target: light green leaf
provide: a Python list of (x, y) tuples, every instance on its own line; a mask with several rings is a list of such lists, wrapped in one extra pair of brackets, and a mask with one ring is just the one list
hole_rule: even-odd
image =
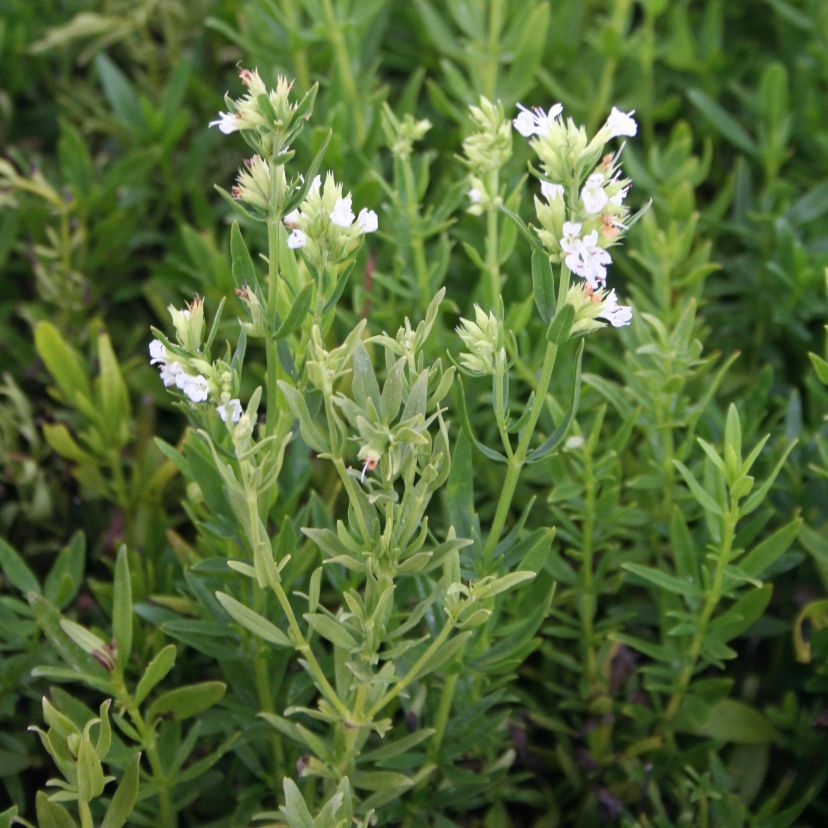
[(23, 593), (30, 592), (40, 594), (41, 590), (39, 583), (31, 570), (22, 558), (4, 539), (0, 538), (0, 567), (6, 580), (19, 591)]
[(137, 752), (128, 764), (101, 824), (100, 828), (122, 828), (131, 814), (137, 800), (139, 785), (139, 770), (141, 754)]
[(695, 498), (706, 511), (720, 517), (723, 516), (723, 510), (710, 493), (705, 489), (701, 485), (689, 469), (682, 463), (674, 458), (673, 463), (678, 469)]
[(622, 564), (622, 568), (645, 581), (669, 592), (683, 596), (696, 598), (700, 596), (701, 592), (691, 577), (680, 578), (652, 567), (629, 562)]
[(719, 741), (743, 744), (761, 744), (778, 741), (779, 734), (765, 716), (753, 707), (740, 701), (729, 699), (724, 699), (711, 706), (706, 721), (696, 730), (697, 734), (709, 737)]
[(131, 654), (133, 635), (133, 613), (131, 581), (126, 546), (122, 545), (117, 555), (114, 574), (112, 631), (117, 647), (117, 665), (120, 670), (124, 670)]
[(307, 613), (303, 616), (313, 629), (336, 646), (344, 649), (349, 652), (353, 651), (357, 646), (357, 642), (343, 624), (321, 613)]
[(136, 705), (140, 705), (146, 698), (155, 686), (168, 674), (175, 664), (177, 650), (175, 644), (169, 644), (160, 650), (147, 666), (136, 688), (133, 699)]
[(168, 691), (157, 698), (150, 707), (148, 713), (148, 719), (152, 720), (169, 713), (176, 720), (181, 720), (189, 718), (211, 707), (217, 703), (224, 697), (226, 690), (226, 684), (218, 681), (208, 681), (185, 686)]
[(261, 615), (243, 604), (228, 594), (221, 592), (216, 592), (216, 598), (229, 615), (240, 625), (264, 640), (276, 646), (292, 648), (293, 644), (287, 634)]

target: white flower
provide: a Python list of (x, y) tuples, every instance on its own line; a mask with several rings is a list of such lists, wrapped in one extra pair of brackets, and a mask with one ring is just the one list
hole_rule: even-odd
[(150, 362), (151, 365), (162, 364), (167, 362), (167, 354), (166, 349), (162, 342), (157, 339), (153, 339), (149, 344)]
[(308, 195), (314, 194), (318, 194), (321, 186), (321, 175), (316, 175), (312, 180), (311, 184), (308, 191)]
[(612, 260), (609, 252), (598, 245), (598, 231), (593, 231), (579, 241), (574, 263), (575, 267), (569, 265), (569, 257), (567, 257), (567, 264), (573, 272), (585, 279), (594, 290), (604, 286), (606, 282), (606, 265), (610, 264)]
[(580, 234), (582, 226), (580, 223), (570, 222), (565, 222), (563, 226), (563, 236), (560, 241), (560, 247), (565, 253), (572, 254), (576, 253), (578, 243), (580, 242)]
[(562, 113), (562, 104), (556, 102), (546, 114), (542, 108), (536, 107), (530, 110), (521, 104), (517, 105), (520, 112), (512, 123), (516, 130), (524, 137), (536, 135), (542, 136), (547, 134), (551, 125)]
[(594, 214), (599, 213), (605, 207), (609, 200), (606, 192), (603, 187), (604, 181), (604, 177), (599, 173), (593, 173), (588, 178), (581, 192), (581, 199), (588, 214)]
[(604, 126), (604, 130), (608, 131), (610, 139), (621, 136), (634, 137), (637, 133), (637, 124), (632, 116), (635, 112), (635, 109), (626, 114), (615, 107), (614, 106)]
[(176, 386), (193, 402), (202, 402), (206, 400), (208, 396), (208, 382), (206, 378), (201, 375), (192, 376), (182, 371), (176, 375), (175, 382)]
[(301, 215), (298, 209), (291, 210), (291, 212), (284, 216), (283, 221), (286, 226), (290, 228), (294, 228), (298, 223), (301, 217)]
[(618, 304), (616, 293), (613, 288), (603, 300), (601, 310), (597, 316), (610, 322), (613, 327), (622, 327), (630, 324), (632, 317), (632, 308), (628, 306), (623, 306)]
[(563, 185), (546, 181), (541, 181), (540, 188), (542, 196), (550, 203), (553, 199), (563, 198), (565, 191)]
[(629, 191), (630, 187), (628, 186), (622, 188), (614, 195), (610, 197), (609, 201), (612, 205), (617, 206), (621, 206)]
[(242, 412), (242, 407), (239, 399), (232, 399), (223, 405), (219, 405), (216, 409), (220, 418), (224, 423), (228, 423), (228, 420), (233, 423), (239, 422)]
[(218, 126), (222, 133), (227, 134), (240, 130), (242, 126), (241, 118), (235, 113), (231, 113), (219, 112), (220, 118), (209, 123), (209, 126)]
[(160, 376), (165, 387), (169, 387), (176, 384), (177, 377), (182, 372), (182, 366), (177, 361), (160, 365)]
[(294, 229), (289, 236), (287, 242), (289, 249), (297, 249), (303, 247), (307, 240), (307, 238), (304, 232), (298, 229)]
[(338, 226), (344, 228), (350, 227), (354, 220), (354, 214), (352, 210), (352, 198), (350, 194), (346, 197), (337, 199), (334, 208), (330, 214), (331, 221)]
[(378, 218), (376, 212), (362, 208), (359, 213), (356, 220), (356, 225), (361, 229), (363, 233), (368, 233), (375, 232), (378, 228)]
[(471, 188), (468, 192), (468, 196), (472, 204), (477, 204), (481, 203), (482, 199), (482, 195), (481, 191), (477, 188)]

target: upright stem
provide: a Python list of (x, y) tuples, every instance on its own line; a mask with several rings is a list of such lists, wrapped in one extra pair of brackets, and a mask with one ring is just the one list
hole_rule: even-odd
[[(486, 262), (488, 281), (488, 298), (490, 309), (495, 307), (501, 291), (500, 276), (500, 265), (498, 235), (498, 216), (496, 208), (492, 208), (487, 211)], [(496, 197), (498, 193), (499, 183), (499, 172), (495, 170), (489, 173), (488, 189), (490, 194)]]
[(497, 81), (500, 56), (500, 34), (502, 26), (502, 17), (503, 13), (502, 0), (490, 0), (487, 52), (488, 59), (485, 65), (484, 88), (486, 97), (493, 101), (497, 95)]
[(357, 147), (362, 147), (365, 141), (366, 133), (363, 110), (364, 96), (359, 93), (351, 67), (350, 58), (340, 22), (337, 17), (331, 0), (322, 0), (324, 17), (340, 78), (351, 107), (356, 143)]
[(420, 218), (419, 213), (419, 200), (417, 195), (415, 179), (410, 157), (405, 157), (400, 160), (403, 175), (410, 246), (412, 250), (414, 267), (420, 299), (423, 308), (427, 307), (431, 298), (430, 274), (425, 253), (425, 248), (422, 236), (419, 231)]
[(587, 466), (585, 473), (586, 516), (582, 536), (581, 564), (580, 569), (580, 592), (578, 603), (581, 619), (582, 633), (585, 661), (585, 675), (591, 693), (596, 671), (596, 661), (593, 643), (595, 604), (595, 597), (593, 593), (593, 548), (595, 497), (595, 482), (590, 449), (586, 448), (585, 458)]
[(139, 735), (151, 769), (153, 781), (157, 784), (160, 810), (160, 828), (176, 828), (177, 822), (176, 813), (172, 806), (170, 795), (170, 780), (165, 774), (158, 754), (154, 728), (146, 724), (138, 708), (135, 704), (123, 680), (123, 676), (116, 670), (112, 675), (114, 695), (127, 712)]
[(432, 761), (436, 761), (445, 733), (456, 687), (459, 677), (458, 673), (453, 673), (445, 680), (435, 721), (435, 733), (432, 739), (429, 751), (429, 756)]
[(382, 697), (367, 713), (367, 721), (371, 721), (385, 706), (407, 688), (416, 678), (423, 668), (448, 637), (453, 627), (453, 622), (449, 619), (445, 623), (437, 637), (425, 651), (407, 673), (390, 689)]
[(516, 450), (508, 462), (506, 474), (498, 501), (493, 522), (484, 550), (483, 560), (486, 571), (490, 569), (493, 554), (502, 534), (519, 478), (526, 459), (537, 422), (542, 412), (549, 387), (558, 351), (558, 345), (548, 342), (540, 375), (535, 391), (535, 395), (529, 417), (524, 428), (521, 432)]
[[(269, 325), (274, 325), (277, 313), (277, 306), (279, 271), (279, 219), (275, 190), (276, 176), (273, 172), (271, 178), (270, 209), (267, 224), (268, 252), (268, 272), (267, 313)], [(279, 373), (277, 343), (269, 331), (265, 340), (267, 377), (266, 388), (266, 401), (267, 405), (265, 433), (268, 437), (276, 433), (278, 414), (277, 396)]]
[(704, 640), (707, 627), (720, 601), (725, 570), (730, 560), (735, 532), (736, 520), (735, 509), (729, 509), (724, 518), (724, 530), (712, 583), (707, 593), (707, 597), (699, 619), (697, 628), (690, 645), (684, 667), (679, 675), (674, 692), (671, 696), (664, 714), (664, 720), (670, 722), (677, 713), (694, 674)]

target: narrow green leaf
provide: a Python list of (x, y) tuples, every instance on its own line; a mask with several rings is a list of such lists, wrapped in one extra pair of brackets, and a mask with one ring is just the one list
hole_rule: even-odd
[(253, 262), (237, 221), (234, 221), (231, 227), (230, 242), (232, 275), (237, 288), (241, 289), (247, 286), (257, 286), (257, 277)]
[(224, 697), (226, 690), (226, 684), (218, 681), (208, 681), (185, 686), (168, 691), (157, 698), (150, 707), (148, 713), (148, 719), (152, 720), (170, 713), (175, 720), (181, 720), (194, 716), (218, 703)]
[(0, 538), (0, 567), (6, 580), (19, 591), (23, 593), (30, 592), (40, 594), (41, 588), (35, 576), (23, 559), (4, 539)]
[(67, 344), (56, 327), (47, 321), (39, 321), (35, 327), (34, 336), (36, 350), (66, 401), (72, 404), (78, 395), (88, 400), (91, 393), (85, 365), (79, 354)]
[(754, 577), (759, 577), (777, 561), (787, 550), (798, 535), (803, 523), (802, 518), (797, 518), (787, 524), (760, 543), (739, 561), (739, 568)]
[(743, 505), (740, 506), (740, 515), (745, 516), (754, 511), (765, 499), (770, 489), (791, 452), (796, 446), (798, 441), (794, 440), (785, 450), (769, 476), (748, 498)]
[(83, 802), (89, 802), (102, 794), (104, 787), (104, 776), (103, 769), (93, 746), (88, 739), (82, 739), (79, 746), (76, 766), (77, 772), (78, 798)]
[(216, 592), (216, 598), (229, 615), (240, 625), (264, 640), (279, 647), (293, 648), (293, 644), (287, 634), (261, 615), (243, 604), (228, 594), (221, 592)]
[(585, 339), (581, 339), (578, 345), (575, 360), (574, 374), (569, 391), (570, 396), (566, 413), (557, 427), (543, 443), (528, 454), (526, 459), (527, 465), (539, 462), (552, 454), (564, 440), (568, 432), (571, 423), (578, 409), (580, 400), (582, 359), (585, 346)]
[(316, 632), (338, 647), (350, 652), (354, 650), (357, 646), (357, 642), (342, 624), (326, 615), (319, 613), (306, 613), (303, 617)]
[(126, 823), (133, 810), (137, 800), (139, 785), (139, 770), (141, 754), (137, 752), (128, 764), (99, 828), (122, 828)]
[(140, 705), (156, 685), (163, 680), (173, 667), (175, 663), (177, 651), (175, 644), (169, 644), (160, 650), (147, 666), (136, 688), (134, 695), (134, 701), (136, 705)]
[(555, 306), (556, 302), (554, 277), (551, 265), (547, 254), (542, 251), (536, 249), (532, 251), (531, 264), (534, 301), (538, 311), (544, 323), (548, 326), (555, 313)]
[(686, 597), (698, 597), (701, 593), (698, 587), (690, 577), (680, 578), (655, 568), (630, 562), (622, 563), (622, 568), (645, 581), (669, 592)]
[(710, 708), (706, 721), (698, 728), (697, 733), (719, 741), (743, 744), (760, 744), (776, 742), (780, 736), (773, 726), (764, 715), (750, 705), (731, 699), (725, 699), (716, 703)]
[(68, 811), (61, 805), (55, 802), (50, 801), (47, 795), (44, 791), (38, 791), (36, 795), (36, 815), (40, 828), (77, 828), (77, 824)]
[(706, 511), (720, 517), (723, 516), (723, 510), (710, 493), (705, 489), (701, 485), (689, 469), (682, 463), (674, 458), (673, 463), (678, 469), (694, 497)]
[(112, 631), (117, 647), (117, 664), (120, 670), (124, 670), (131, 654), (133, 635), (133, 613), (131, 581), (126, 546), (122, 545), (117, 555), (114, 574)]
[(283, 782), (283, 786), (285, 797), (285, 805), (281, 808), (288, 822), (289, 828), (314, 828), (312, 816), (298, 787), (293, 780), (286, 776)]
[(546, 337), (549, 342), (558, 345), (564, 343), (569, 337), (570, 333), (575, 317), (575, 309), (573, 305), (567, 303), (560, 308), (552, 319), (547, 330)]
[(505, 455), (485, 445), (475, 437), (466, 407), (465, 398), (465, 392), (462, 380), (459, 381), (460, 390), (457, 396), (459, 403), (459, 412), (462, 424), (465, 432), (474, 445), (480, 452), (493, 461), (503, 463), (507, 462)]
[(299, 292), (296, 296), (286, 317), (274, 334), (275, 339), (283, 339), (289, 336), (299, 329), (304, 322), (306, 318), (311, 305), (314, 287), (313, 283), (307, 283)]
[(745, 130), (736, 118), (729, 113), (715, 101), (699, 89), (691, 89), (686, 93), (691, 102), (722, 136), (739, 149), (751, 156), (756, 155), (758, 151), (755, 141)]

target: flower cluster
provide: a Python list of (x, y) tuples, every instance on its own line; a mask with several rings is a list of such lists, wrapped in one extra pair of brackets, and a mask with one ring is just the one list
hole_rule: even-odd
[(306, 256), (309, 260), (318, 264), (325, 260), (338, 261), (352, 250), (354, 242), (363, 234), (377, 231), (378, 221), (375, 211), (362, 208), (356, 217), (353, 212), (351, 194), (343, 195), (342, 185), (336, 183), (332, 174), (328, 172), (323, 186), (320, 175), (314, 178), (302, 204), (284, 217), (284, 223), (291, 231), (288, 240), (288, 246), (293, 249), (303, 248)]
[(221, 362), (216, 367), (199, 356), (204, 324), (202, 301), (198, 298), (185, 309), (177, 309), (171, 305), (168, 309), (172, 318), (177, 340), (176, 353), (172, 353), (160, 339), (154, 339), (149, 343), (150, 364), (158, 367), (165, 388), (175, 387), (193, 403), (202, 403), (213, 397), (218, 415), (226, 423), (237, 423), (242, 413), (241, 400), (231, 398), (232, 374)]
[(629, 212), (625, 200), (630, 188), (630, 180), (622, 177), (617, 153), (602, 154), (607, 141), (619, 137), (633, 137), (638, 130), (632, 112), (625, 113), (614, 107), (606, 122), (590, 141), (584, 128), (570, 118), (564, 119), (562, 104), (555, 104), (547, 111), (537, 108), (531, 110), (519, 105), (519, 112), (513, 121), (514, 128), (529, 141), (541, 161), (542, 178), (539, 197), (534, 198), (539, 223), (538, 234), (552, 261), (564, 263), (571, 272), (585, 281), (579, 288), (590, 305), (601, 304), (590, 319), (603, 318), (615, 326), (629, 324), (632, 310), (618, 304), (614, 291), (606, 292), (607, 268), (613, 259), (608, 249), (621, 241), (629, 225)]
[(475, 303), (475, 321), (460, 318), (460, 325), (455, 329), (468, 351), (459, 356), (461, 366), (473, 374), (490, 375), (495, 374), (499, 363), (505, 366), (506, 354), (502, 344), (503, 337), (502, 324), (492, 312), (486, 313)]
[(217, 126), (222, 133), (229, 134), (238, 131), (249, 131), (263, 135), (277, 133), (288, 134), (298, 106), (288, 99), (293, 84), (281, 75), (277, 79), (276, 89), (268, 90), (257, 71), (239, 68), (239, 76), (247, 91), (245, 95), (238, 99), (231, 98), (229, 94), (224, 97), (229, 111), (219, 113), (219, 119), (210, 122), (209, 126)]
[(468, 194), (471, 204), (467, 211), (475, 215), (480, 215), (487, 210), (496, 208), (499, 198), (496, 186), (497, 172), (506, 164), (512, 153), (512, 139), (509, 121), (505, 118), (502, 105), (491, 102), (484, 97), (480, 97), (480, 106), (470, 106), (469, 111), (475, 130), (463, 141), (464, 161), (470, 172), (469, 178), (470, 188)]

